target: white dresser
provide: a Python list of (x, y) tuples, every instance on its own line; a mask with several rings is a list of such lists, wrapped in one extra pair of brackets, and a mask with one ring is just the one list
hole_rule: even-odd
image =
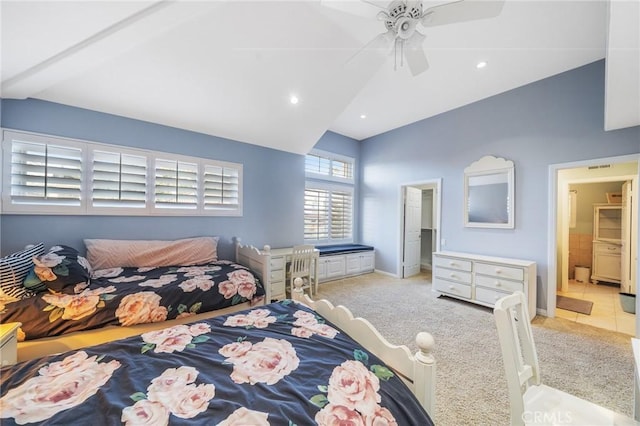
[(528, 301), (528, 310), (532, 320), (536, 314), (536, 263), (532, 261), (454, 252), (442, 251), (433, 253), (433, 289), (439, 293), (492, 308), (497, 300), (516, 291), (523, 291)]

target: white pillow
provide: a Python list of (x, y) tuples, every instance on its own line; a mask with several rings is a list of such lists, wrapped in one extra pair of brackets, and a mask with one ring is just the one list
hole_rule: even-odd
[(206, 264), (217, 260), (217, 247), (218, 237), (197, 237), (192, 238), (168, 241), (158, 240), (128, 240), (88, 239), (84, 240), (87, 250), (87, 259), (94, 270), (118, 267), (149, 267), (172, 266), (185, 266)]

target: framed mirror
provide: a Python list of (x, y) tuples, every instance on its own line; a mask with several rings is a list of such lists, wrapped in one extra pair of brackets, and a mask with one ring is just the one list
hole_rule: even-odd
[(514, 228), (514, 165), (512, 161), (492, 156), (486, 156), (473, 163), (464, 170), (464, 223), (466, 227), (491, 228)]

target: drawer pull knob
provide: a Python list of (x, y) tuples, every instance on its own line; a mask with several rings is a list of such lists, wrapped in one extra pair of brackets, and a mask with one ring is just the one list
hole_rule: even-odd
[(450, 273), (450, 277), (452, 278), (456, 278), (456, 275), (454, 273)]
[(496, 281), (495, 284), (496, 287), (500, 287), (501, 285), (502, 284), (498, 281)]
[(451, 286), (450, 284), (449, 289), (454, 290), (454, 286), (452, 284)]
[(502, 273), (502, 270), (498, 268), (497, 269), (496, 267), (495, 272), (498, 274)]
[(452, 261), (450, 262), (449, 263), (450, 266), (455, 266), (456, 264), (456, 263)]

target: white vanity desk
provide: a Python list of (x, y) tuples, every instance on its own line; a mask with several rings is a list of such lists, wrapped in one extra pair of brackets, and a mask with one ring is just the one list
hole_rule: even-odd
[[(291, 261), (293, 247), (289, 247), (273, 249), (266, 245), (261, 249), (248, 245), (243, 245), (238, 242), (236, 245), (236, 261), (251, 268), (259, 277), (262, 281), (264, 285), (266, 293), (266, 303), (270, 303), (273, 300), (282, 300), (286, 298), (286, 281), (287, 263)], [(311, 283), (317, 290), (318, 264), (319, 266), (319, 252), (316, 248), (312, 270)]]

